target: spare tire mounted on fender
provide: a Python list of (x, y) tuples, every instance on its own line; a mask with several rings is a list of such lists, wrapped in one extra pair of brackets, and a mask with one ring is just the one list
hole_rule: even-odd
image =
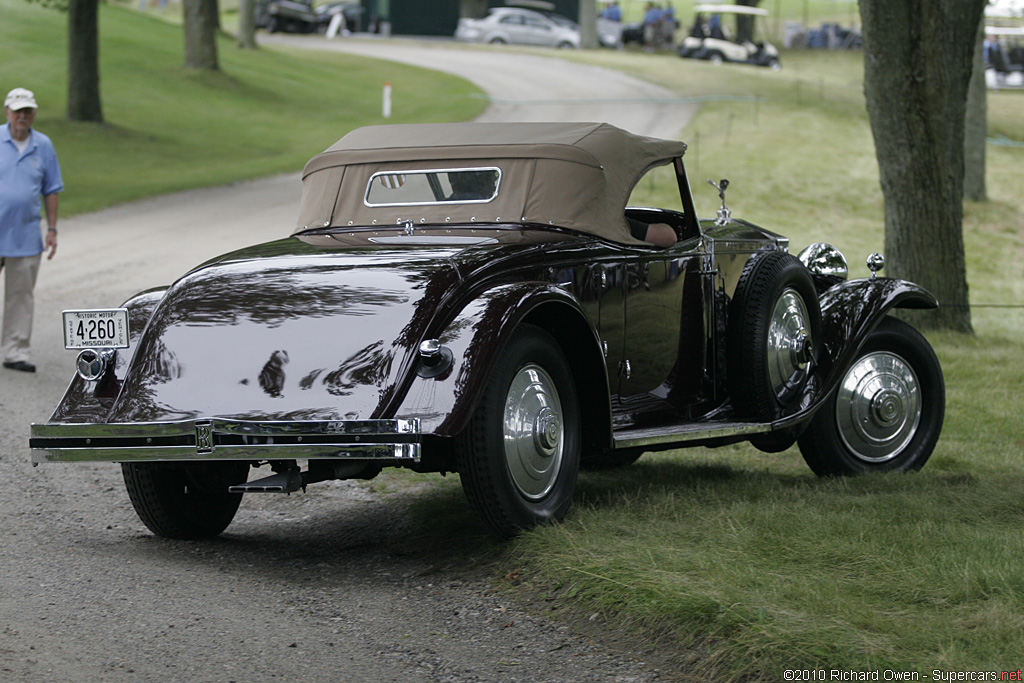
[(738, 417), (772, 421), (780, 416), (784, 407), (799, 397), (815, 365), (821, 330), (821, 311), (811, 274), (797, 258), (787, 253), (773, 251), (754, 255), (745, 266), (730, 307), (727, 334), (727, 385)]

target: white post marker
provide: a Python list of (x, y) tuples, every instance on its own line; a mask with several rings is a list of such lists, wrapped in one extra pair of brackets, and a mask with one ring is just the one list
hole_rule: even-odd
[(383, 95), (382, 114), (384, 118), (389, 118), (391, 115), (391, 94), (392, 88), (390, 82), (385, 82), (383, 89)]
[(326, 38), (331, 39), (335, 38), (339, 32), (339, 30), (343, 24), (344, 18), (343, 13), (339, 11), (332, 16), (326, 32)]

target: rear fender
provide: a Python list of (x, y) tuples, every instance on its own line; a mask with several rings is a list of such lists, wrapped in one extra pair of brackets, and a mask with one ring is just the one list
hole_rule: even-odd
[[(585, 313), (574, 298), (562, 289), (545, 283), (519, 283), (496, 287), (475, 297), (436, 337), (452, 355), (452, 367), (445, 373), (432, 379), (413, 374), (411, 384), (395, 414), (398, 419), (419, 418), (423, 432), (445, 437), (455, 436), (464, 428), (480, 400), (498, 354), (518, 326), (524, 323), (536, 324), (551, 333), (558, 341), (572, 369), (579, 392), (589, 398), (580, 402), (586, 412), (583, 423), (600, 427), (592, 430), (606, 444), (610, 442), (610, 408), (607, 377), (599, 340)], [(591, 400), (595, 396), (603, 396), (604, 400)]]
[(76, 373), (50, 418), (50, 422), (77, 423), (104, 423), (118, 394), (134, 351), (154, 311), (166, 292), (166, 287), (147, 290), (135, 295), (122, 305), (128, 310), (129, 324), (129, 347), (116, 350), (113, 362), (104, 376), (96, 381), (86, 381)]

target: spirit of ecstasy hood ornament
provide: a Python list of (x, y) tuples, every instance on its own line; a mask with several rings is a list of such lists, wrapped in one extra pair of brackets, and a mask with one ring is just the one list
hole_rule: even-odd
[(725, 202), (725, 192), (729, 184), (728, 179), (723, 179), (717, 184), (711, 180), (707, 180), (707, 183), (711, 185), (717, 189), (722, 203), (717, 212), (717, 218), (714, 225), (721, 227), (726, 225), (730, 222), (731, 214)]

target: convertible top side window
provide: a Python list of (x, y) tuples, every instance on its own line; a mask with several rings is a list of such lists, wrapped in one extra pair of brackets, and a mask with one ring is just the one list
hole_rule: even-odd
[(436, 169), (407, 171), (401, 170), (379, 172), (370, 177), (364, 198), (364, 204), (369, 207), (406, 206), (457, 203), (488, 203), (497, 196), (502, 174), (498, 167), (478, 167), (472, 168)]

